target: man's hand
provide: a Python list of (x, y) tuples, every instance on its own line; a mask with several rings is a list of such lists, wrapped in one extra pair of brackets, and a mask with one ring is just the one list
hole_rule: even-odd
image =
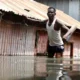
[(72, 26), (63, 37), (64, 40), (69, 41), (72, 35), (76, 29), (76, 26)]
[(67, 42), (70, 40), (72, 34), (68, 34), (70, 35), (65, 35), (63, 36), (63, 40)]

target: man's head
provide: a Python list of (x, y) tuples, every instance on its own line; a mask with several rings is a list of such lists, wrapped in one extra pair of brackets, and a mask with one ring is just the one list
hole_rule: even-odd
[(50, 19), (54, 18), (54, 17), (56, 14), (56, 9), (52, 7), (49, 7), (48, 10), (47, 14)]

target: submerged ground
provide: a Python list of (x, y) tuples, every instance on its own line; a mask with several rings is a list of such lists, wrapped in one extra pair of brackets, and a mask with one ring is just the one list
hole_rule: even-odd
[(68, 57), (58, 59), (54, 58), (50, 58), (39, 56), (41, 57), (27, 56), (0, 56), (0, 80), (65, 80), (66, 77), (66, 80), (80, 80), (80, 58), (66, 58)]

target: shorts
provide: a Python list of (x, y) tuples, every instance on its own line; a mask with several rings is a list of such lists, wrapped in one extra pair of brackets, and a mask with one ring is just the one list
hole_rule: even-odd
[(56, 46), (52, 46), (48, 45), (48, 57), (52, 57), (56, 54), (54, 53), (61, 53), (62, 54), (64, 50), (64, 46), (62, 45)]

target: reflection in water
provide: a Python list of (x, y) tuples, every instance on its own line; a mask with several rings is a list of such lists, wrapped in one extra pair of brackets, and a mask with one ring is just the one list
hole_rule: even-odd
[(50, 58), (50, 59), (45, 57), (41, 57), (27, 56), (0, 56), (0, 80), (80, 80), (80, 60), (78, 59), (72, 60), (74, 59), (66, 59), (68, 58), (62, 59)]
[(18, 56), (0, 56), (0, 80), (19, 80), (28, 79), (29, 80), (34, 77), (34, 57), (30, 57)]
[(60, 59), (56, 60), (47, 60), (47, 63), (52, 63), (56, 65), (49, 65), (51, 64), (47, 65), (48, 77), (47, 75), (46, 80), (72, 80), (68, 74), (67, 74), (66, 70), (63, 69), (63, 67), (62, 60)]
[(68, 74), (64, 69), (62, 72), (62, 76), (59, 77), (59, 80), (72, 80)]
[(57, 70), (53, 73), (49, 73), (49, 74), (46, 79), (47, 80), (72, 80), (69, 75), (68, 75), (66, 71), (60, 70), (57, 71)]
[[(40, 58), (37, 58), (36, 63), (36, 67), (35, 74), (36, 72), (39, 73), (40, 72), (39, 76), (37, 73), (37, 76), (39, 77), (35, 80), (80, 80), (80, 67), (79, 69), (80, 63), (79, 65), (80, 61), (79, 59), (68, 59), (70, 58), (58, 59), (54, 58), (50, 59), (48, 58), (44, 59), (44, 57), (42, 58), (38, 57)], [(77, 78), (73, 78), (74, 74), (76, 76), (74, 77), (78, 77)], [(45, 68), (43, 67), (41, 66), (45, 66)], [(44, 73), (46, 75), (43, 75)], [(40, 79), (37, 79), (39, 78), (40, 76)], [(75, 61), (75, 65), (74, 63)], [(41, 73), (42, 75), (40, 75)]]

